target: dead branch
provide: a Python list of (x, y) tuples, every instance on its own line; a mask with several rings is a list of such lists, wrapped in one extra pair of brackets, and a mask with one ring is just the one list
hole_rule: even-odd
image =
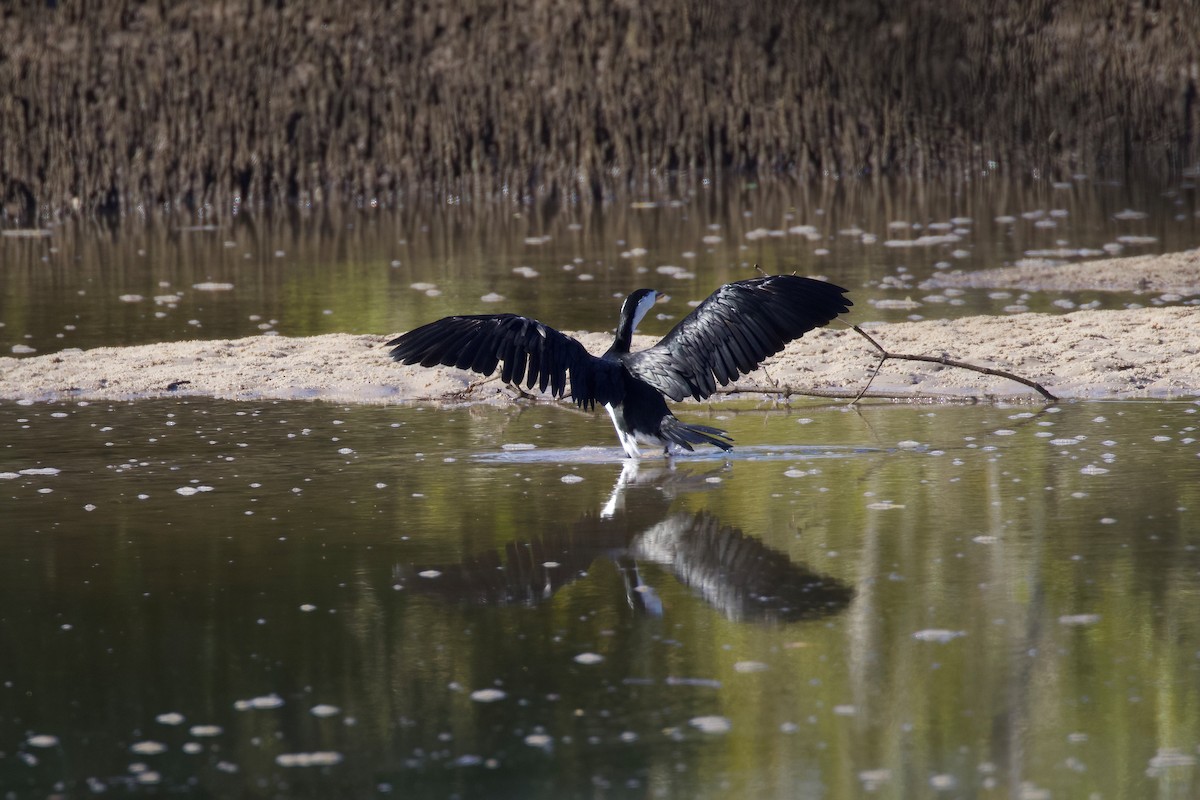
[(851, 328), (862, 336), (880, 352), (881, 356), (866, 384), (852, 402), (857, 402), (867, 391), (885, 361), (890, 359), (914, 361), (937, 364), (965, 369), (983, 374), (1001, 377), (1023, 384), (1033, 389), (1046, 399), (1055, 402), (1059, 399), (1039, 383), (1007, 371), (975, 365), (942, 356), (931, 356), (891, 353), (857, 325), (850, 325)]

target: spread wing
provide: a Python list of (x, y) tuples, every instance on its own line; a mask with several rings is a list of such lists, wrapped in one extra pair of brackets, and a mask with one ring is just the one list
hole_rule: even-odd
[(699, 400), (711, 395), (719, 384), (724, 385), (757, 368), (766, 358), (779, 352), (786, 344), (813, 329), (825, 325), (853, 305), (844, 295), (846, 290), (831, 283), (797, 276), (784, 275), (749, 279), (726, 284), (713, 293), (670, 331), (657, 345), (623, 358), (625, 365), (634, 376), (651, 384), (673, 400), (678, 401), (689, 395)]
[(579, 406), (591, 409), (595, 403), (615, 403), (623, 399), (624, 387), (619, 364), (593, 357), (579, 341), (533, 319), (512, 314), (447, 317), (414, 329), (389, 342), (391, 358), (403, 364), (419, 364), (424, 367), (443, 365), (490, 375), (502, 364), (501, 379), (518, 386), (524, 379), (526, 388), (549, 392), (555, 397), (563, 397), (569, 377), (572, 400)]

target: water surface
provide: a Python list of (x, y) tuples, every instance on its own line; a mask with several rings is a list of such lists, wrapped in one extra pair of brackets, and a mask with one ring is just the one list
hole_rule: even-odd
[[(229, 402), (179, 398), (122, 403), (0, 403), (0, 796), (168, 794), (205, 796), (602, 797), (1192, 797), (1200, 793), (1200, 605), (1198, 404), (1187, 402), (990, 406), (799, 403), (679, 408), (685, 418), (730, 429), (736, 450), (627, 468), (606, 418), (546, 404), (490, 408), (352, 407), (306, 402)], [(1077, 179), (1065, 184), (986, 177), (952, 186), (840, 183), (800, 187), (730, 182), (671, 203), (628, 202), (591, 211), (448, 207), (239, 221), (228, 228), (66, 226), (41, 239), (0, 237), (0, 351), (7, 355), (190, 338), (396, 332), (445, 314), (515, 310), (567, 329), (607, 330), (624, 293), (645, 284), (673, 295), (644, 329), (660, 334), (719, 283), (765, 270), (823, 275), (851, 289), (854, 322), (1188, 302), (1151, 293), (925, 292), (919, 282), (941, 269), (983, 269), (1032, 258), (1168, 251), (1196, 246), (1193, 190)]]
[(1039, 790), (1054, 796), (1192, 796), (1200, 734), (1200, 613), (1197, 609), (1200, 460), (1196, 403), (1080, 403), (1060, 408), (824, 405), (718, 414), (742, 446), (730, 459), (711, 456), (624, 468), (605, 421), (551, 407), (440, 410), (194, 401), (0, 406), (4, 559), (0, 563), (0, 784), (20, 795), (103, 787), (260, 796), (343, 793), (430, 797), (696, 796), (917, 796), (943, 788), (952, 796)]

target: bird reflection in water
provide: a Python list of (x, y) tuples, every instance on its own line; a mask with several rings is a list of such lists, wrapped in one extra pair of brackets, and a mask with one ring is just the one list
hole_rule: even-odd
[[(526, 540), (509, 542), (503, 549), (482, 552), (455, 564), (397, 566), (396, 577), (418, 592), (452, 601), (494, 606), (535, 605), (548, 601), (559, 588), (586, 578), (593, 563), (603, 557), (615, 562), (621, 572), (628, 602), (637, 612), (652, 616), (662, 615), (662, 604), (657, 591), (644, 580), (640, 564), (656, 564), (730, 620), (741, 622), (790, 622), (820, 618), (841, 612), (853, 598), (853, 589), (831, 577), (813, 571), (732, 526), (725, 525), (711, 512), (670, 511), (673, 498), (681, 493), (703, 490), (711, 473), (695, 475), (680, 468), (639, 469), (637, 462), (627, 462), (607, 503), (598, 514), (589, 513), (573, 523)], [(659, 490), (640, 493), (635, 502), (626, 496), (627, 486), (649, 484)], [(437, 577), (418, 578), (423, 573)]]

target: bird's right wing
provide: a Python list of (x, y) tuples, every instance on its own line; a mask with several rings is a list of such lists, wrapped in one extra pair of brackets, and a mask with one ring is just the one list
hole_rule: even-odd
[(619, 364), (602, 360), (591, 355), (579, 341), (533, 319), (512, 314), (447, 317), (414, 329), (388, 342), (391, 359), (404, 364), (419, 364), (424, 367), (445, 365), (489, 375), (502, 363), (501, 380), (518, 386), (525, 379), (526, 388), (550, 392), (556, 398), (564, 395), (569, 377), (572, 400), (582, 408), (592, 408), (595, 403), (617, 403), (623, 398), (624, 388)]

